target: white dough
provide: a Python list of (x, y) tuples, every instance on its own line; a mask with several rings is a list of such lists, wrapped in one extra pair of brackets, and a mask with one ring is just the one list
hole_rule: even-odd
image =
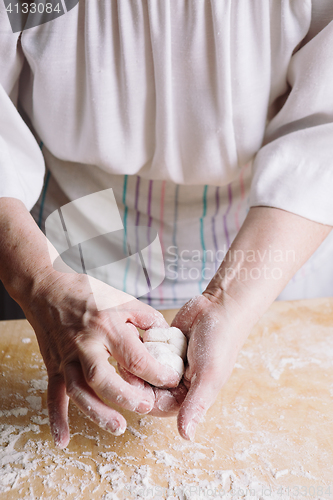
[(177, 354), (183, 359), (187, 358), (186, 357), (187, 349), (187, 341), (185, 337), (185, 341), (182, 339), (174, 339), (171, 343), (171, 341), (167, 344), (171, 350)]
[(184, 364), (183, 360), (186, 358), (187, 346), (187, 339), (179, 329), (175, 327), (168, 328), (153, 328), (144, 332), (142, 338), (145, 344), (145, 346), (151, 355), (162, 364), (172, 368), (182, 377), (184, 370)]
[(168, 345), (160, 342), (146, 342), (145, 346), (150, 354), (158, 361), (162, 364), (168, 366), (172, 368), (178, 373), (181, 378), (184, 371), (184, 364), (182, 358), (173, 352), (169, 349)]
[(165, 343), (170, 346), (170, 349), (183, 359), (185, 359), (187, 350), (187, 340), (185, 336), (181, 331), (181, 330), (175, 327), (171, 327), (169, 328), (152, 328), (144, 332), (142, 337), (144, 342), (158, 342)]
[(177, 327), (161, 328), (156, 327), (148, 330), (143, 333), (143, 338), (144, 342), (147, 341), (152, 341), (167, 342), (172, 341), (176, 339), (180, 339), (186, 342), (186, 338), (180, 329), (176, 328)]

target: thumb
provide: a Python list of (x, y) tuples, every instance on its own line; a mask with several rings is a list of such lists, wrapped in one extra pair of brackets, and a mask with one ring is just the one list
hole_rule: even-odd
[(184, 401), (179, 411), (177, 421), (178, 429), (179, 433), (184, 439), (193, 441), (195, 434), (197, 424), (203, 420), (206, 413), (215, 400), (219, 390), (211, 380), (207, 378), (199, 380), (195, 374), (192, 378), (191, 385)]

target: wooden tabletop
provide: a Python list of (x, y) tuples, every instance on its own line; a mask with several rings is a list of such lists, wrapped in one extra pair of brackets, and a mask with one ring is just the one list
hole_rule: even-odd
[[(174, 418), (161, 419), (148, 416), (142, 417), (123, 410), (129, 427), (123, 436), (113, 437), (89, 421), (74, 405), (70, 405), (71, 442), (66, 450), (57, 450), (53, 445), (49, 431), (46, 404), (47, 376), (32, 329), (26, 321), (0, 322), (0, 392), (1, 396), (0, 419), (0, 499), (93, 499), (162, 498), (175, 499), (228, 498), (252, 500), (260, 499), (317, 498), (333, 498), (333, 298), (305, 301), (275, 303), (256, 327), (239, 355), (233, 374), (197, 431), (195, 443), (187, 443), (178, 436)], [(169, 322), (176, 311), (167, 311), (166, 317)]]

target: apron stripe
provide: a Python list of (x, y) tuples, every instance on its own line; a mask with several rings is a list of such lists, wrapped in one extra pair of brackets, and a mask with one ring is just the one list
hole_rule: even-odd
[[(139, 259), (138, 252), (140, 249), (139, 250), (138, 231), (137, 227), (138, 228), (140, 221), (140, 212), (138, 209), (138, 204), (140, 189), (140, 180), (141, 182), (140, 176), (137, 176), (136, 188), (135, 193), (135, 201), (136, 219), (135, 223), (136, 231), (136, 259), (138, 260)], [(138, 286), (139, 272), (139, 266), (138, 269), (136, 277), (136, 285), (135, 283), (136, 291), (136, 297), (138, 294)]]
[[(122, 200), (124, 207), (124, 232), (123, 249), (125, 256), (127, 253), (127, 243), (126, 239), (127, 231), (127, 226), (128, 208), (126, 204), (126, 197), (128, 182), (128, 175), (125, 175), (124, 178), (123, 195)], [(126, 285), (129, 266), (129, 259), (126, 264), (126, 266), (123, 281), (123, 291), (126, 292)]]
[[(160, 224), (159, 235), (162, 252), (163, 257), (164, 255), (163, 232), (164, 226), (164, 209), (165, 189), (166, 183), (165, 179), (162, 183), (161, 187), (160, 210)], [(159, 293), (161, 302), (163, 302), (163, 287), (159, 285)]]
[[(173, 246), (174, 246), (177, 252), (176, 269), (176, 275), (178, 271), (178, 255), (177, 240), (176, 235), (177, 237), (177, 229), (178, 209), (179, 187), (179, 185), (176, 185), (175, 195), (174, 216), (174, 221), (172, 239)], [(175, 289), (176, 283), (177, 280), (174, 280), (172, 285), (173, 297), (173, 301), (175, 302), (177, 301), (177, 297)]]
[[(150, 239), (151, 227), (152, 223), (151, 208), (152, 193), (153, 187), (153, 180), (149, 180), (148, 201), (147, 211), (148, 215), (148, 222), (147, 237), (147, 241), (149, 246), (148, 257), (148, 267), (150, 271), (151, 269), (151, 258)], [(150, 291), (147, 295), (148, 304), (150, 305), (151, 303), (151, 296)]]
[(50, 170), (47, 170), (44, 186), (42, 194), (39, 216), (38, 223), (39, 228), (41, 229), (43, 217), (43, 213), (44, 209), (46, 195), (49, 183), (50, 177), (51, 175)]
[(126, 198), (128, 179), (128, 175), (125, 175), (124, 178), (123, 194), (122, 198), (122, 202), (124, 206), (124, 234), (123, 247), (124, 253), (126, 256), (127, 250), (126, 242), (127, 228), (128, 208), (126, 204)]
[(223, 217), (224, 231), (226, 239), (227, 246), (228, 250), (230, 246), (230, 240), (227, 223), (227, 218), (229, 214), (232, 204), (232, 189), (231, 184), (228, 184), (228, 193), (229, 203), (226, 211)]
[(204, 186), (203, 197), (203, 213), (201, 218), (200, 219), (200, 237), (201, 245), (203, 252), (202, 265), (201, 278), (199, 282), (199, 288), (201, 294), (203, 290), (202, 283), (204, 279), (204, 271), (206, 260), (206, 251), (204, 235), (204, 218), (206, 217), (207, 209), (207, 194), (208, 186), (206, 185)]
[(218, 243), (216, 231), (216, 216), (218, 215), (220, 203), (219, 191), (220, 187), (216, 187), (215, 200), (216, 205), (216, 209), (214, 214), (212, 218), (212, 229), (213, 239), (215, 250), (215, 271), (217, 271), (218, 264), (217, 259), (218, 252), (219, 248), (218, 247)]

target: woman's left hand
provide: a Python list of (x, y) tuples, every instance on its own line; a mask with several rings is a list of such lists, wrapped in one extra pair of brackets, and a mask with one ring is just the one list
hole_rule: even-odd
[[(196, 426), (202, 419), (215, 400), (220, 390), (227, 381), (231, 373), (239, 351), (256, 323), (283, 289), (295, 273), (313, 253), (330, 232), (332, 228), (279, 209), (267, 207), (253, 207), (249, 211), (245, 221), (220, 267), (202, 295), (195, 297), (181, 308), (171, 325), (180, 328), (188, 340), (187, 364), (184, 376), (179, 387), (170, 390), (156, 389), (139, 380), (134, 383), (145, 384), (145, 390), (154, 392), (155, 404), (151, 414), (168, 416), (178, 412), (178, 429), (181, 436), (186, 439), (193, 439)], [(273, 257), (275, 251), (279, 257), (277, 262)]]
[(181, 329), (188, 339), (187, 366), (183, 379), (184, 384), (188, 391), (186, 396), (180, 407), (178, 415), (178, 431), (183, 438), (193, 440), (197, 424), (202, 421), (207, 411), (214, 402), (220, 390), (230, 377), (239, 351), (250, 331), (246, 325), (240, 323), (240, 312), (237, 303), (228, 303), (228, 297), (218, 298), (207, 290), (200, 296), (195, 297), (182, 307), (171, 324)]

